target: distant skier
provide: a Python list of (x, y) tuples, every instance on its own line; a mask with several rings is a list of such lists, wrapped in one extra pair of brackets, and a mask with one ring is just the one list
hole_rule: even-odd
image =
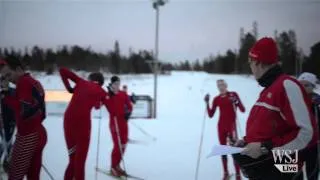
[[(220, 94), (213, 99), (212, 108), (210, 108), (209, 101), (210, 97), (208, 93), (205, 97), (205, 101), (207, 105), (207, 111), (210, 118), (213, 116), (218, 106), (220, 110), (220, 115), (218, 123), (218, 132), (220, 144), (226, 145), (229, 139), (233, 141), (238, 139), (237, 131), (236, 118), (236, 112), (238, 107), (241, 112), (245, 112), (245, 108), (242, 103), (237, 93), (235, 92), (231, 92), (227, 90), (227, 84), (224, 80), (220, 79), (217, 82), (217, 86), (219, 90)], [(222, 156), (222, 160), (224, 175), (223, 180), (228, 179), (230, 175), (228, 169), (227, 155)], [(236, 172), (236, 179), (239, 180), (241, 179), (240, 170), (239, 166), (235, 162), (234, 164)]]
[[(317, 83), (317, 79), (315, 75), (311, 73), (305, 72), (300, 75), (298, 79), (305, 89), (312, 101), (312, 109), (313, 113), (318, 117), (316, 117), (318, 125), (318, 133), (319, 131), (318, 138), (318, 143), (312, 147), (310, 147), (307, 151), (305, 159), (306, 159), (306, 172), (308, 180), (318, 180), (319, 175), (319, 171), (320, 165), (319, 167), (320, 156), (320, 149), (318, 149), (320, 144), (319, 145), (320, 141), (319, 139), (320, 135), (320, 121), (319, 123), (320, 117), (320, 95), (316, 94), (314, 91), (315, 88)], [(319, 158), (315, 158), (315, 157), (319, 157)]]
[[(63, 82), (68, 92), (73, 94), (71, 101), (68, 106), (64, 115), (64, 128), (65, 138), (68, 150), (69, 158), (69, 163), (65, 173), (64, 180), (71, 180), (73, 179), (78, 180), (85, 180), (85, 165), (90, 141), (91, 129), (91, 110), (94, 106), (97, 110), (99, 108), (104, 100), (107, 96), (107, 93), (103, 90), (102, 86), (104, 82), (104, 76), (100, 73), (91, 73), (88, 78), (88, 81), (81, 78), (74, 73), (65, 68), (60, 68), (60, 74)], [(72, 88), (69, 82), (69, 79), (75, 83), (75, 86)]]
[(111, 156), (111, 172), (110, 170), (111, 175), (117, 177), (126, 176), (127, 174), (120, 166), (121, 161), (125, 152), (128, 141), (128, 121), (130, 117), (132, 110), (132, 105), (128, 96), (125, 91), (120, 91), (120, 78), (116, 76), (111, 77), (111, 82), (108, 87), (108, 91), (109, 97), (105, 101), (105, 105), (106, 105), (110, 115), (110, 122), (109, 126), (112, 137), (113, 143), (113, 148)]
[[(5, 103), (3, 99), (4, 95), (9, 95), (13, 96), (15, 92), (15, 89), (9, 87), (9, 81), (6, 79), (1, 77), (0, 81), (1, 85), (1, 113), (2, 117), (0, 118), (1, 120), (1, 129), (2, 129), (0, 133), (1, 135), (1, 142), (0, 157), (4, 156), (3, 168), (6, 172), (8, 170), (9, 160), (9, 156), (12, 148), (13, 142), (13, 137), (16, 124), (15, 115), (14, 109), (7, 104)], [(4, 154), (5, 152), (6, 150), (6, 154)]]
[(47, 133), (42, 123), (46, 116), (45, 95), (44, 89), (40, 83), (23, 70), (23, 67), (19, 60), (13, 57), (7, 60), (6, 63), (1, 66), (1, 75), (12, 83), (16, 84), (16, 90), (15, 95), (5, 94), (4, 101), (5, 104), (14, 109), (17, 126), (17, 132), (16, 139), (13, 146), (9, 170), (9, 180), (22, 180), (26, 175), (29, 180), (39, 180), (42, 161), (42, 156), (43, 150), (47, 142)]

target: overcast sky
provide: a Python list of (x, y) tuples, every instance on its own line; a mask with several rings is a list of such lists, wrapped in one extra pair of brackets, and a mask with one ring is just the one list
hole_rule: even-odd
[[(201, 59), (211, 54), (223, 53), (229, 48), (238, 50), (239, 42), (239, 27), (244, 27), (245, 31), (252, 31), (252, 21), (258, 21), (259, 37), (266, 36), (273, 36), (275, 28), (279, 31), (294, 29), (297, 34), (298, 46), (302, 47), (305, 53), (309, 53), (310, 46), (320, 40), (320, 0), (313, 1), (307, 0), (219, 0), (171, 0), (168, 4), (161, 8), (160, 21), (160, 59), (167, 61), (177, 61), (187, 59)], [(115, 40), (119, 40), (122, 52), (127, 53), (130, 46), (133, 50), (154, 48), (155, 23), (155, 13), (149, 0), (66, 0), (8, 1), (0, 0), (0, 46), (11, 46), (18, 47), (31, 46), (37, 44), (44, 47), (56, 47), (62, 44), (77, 44), (83, 46), (91, 45), (92, 49), (99, 51), (106, 51), (112, 49)]]

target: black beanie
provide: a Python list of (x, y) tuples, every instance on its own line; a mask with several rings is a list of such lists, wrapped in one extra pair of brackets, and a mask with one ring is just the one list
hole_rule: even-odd
[(120, 78), (117, 76), (112, 76), (111, 80), (111, 84), (113, 84), (115, 82), (120, 81)]

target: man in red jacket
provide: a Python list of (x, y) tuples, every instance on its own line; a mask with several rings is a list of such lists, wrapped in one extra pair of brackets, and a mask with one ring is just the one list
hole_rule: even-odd
[[(245, 108), (242, 103), (237, 93), (235, 92), (228, 91), (226, 82), (221, 79), (217, 81), (217, 86), (219, 90), (220, 94), (214, 98), (212, 104), (212, 108), (210, 108), (209, 101), (210, 98), (208, 93), (205, 97), (205, 101), (207, 105), (207, 111), (210, 118), (212, 118), (218, 106), (220, 110), (220, 115), (218, 123), (218, 133), (220, 144), (225, 145), (227, 144), (228, 139), (233, 140), (238, 139), (237, 131), (236, 118), (236, 112), (238, 107), (241, 112), (245, 112)], [(230, 175), (229, 176), (227, 157), (226, 155), (222, 156), (222, 161), (223, 165), (224, 175), (223, 179), (228, 179)], [(236, 176), (237, 180), (241, 180), (240, 170), (239, 166), (235, 163)]]
[(46, 116), (45, 97), (44, 89), (40, 83), (23, 70), (23, 67), (18, 59), (12, 57), (5, 62), (7, 63), (2, 63), (1, 68), (1, 75), (12, 83), (16, 84), (16, 90), (15, 95), (5, 94), (4, 103), (12, 108), (14, 111), (17, 127), (17, 132), (16, 139), (14, 144), (10, 161), (9, 174), (9, 180), (22, 180), (26, 175), (29, 180), (39, 180), (42, 161), (42, 153), (47, 141), (47, 136), (46, 131), (42, 123)]
[[(237, 142), (235, 146), (244, 146), (245, 150), (240, 154), (233, 155), (245, 174), (251, 179), (268, 180), (283, 180), (297, 178), (301, 178), (300, 173), (282, 173), (274, 166), (275, 162), (279, 163), (273, 155), (274, 152), (279, 152), (288, 151), (294, 152), (301, 151), (310, 146), (316, 144), (316, 126), (315, 119), (310, 109), (311, 105), (307, 94), (304, 89), (298, 81), (292, 77), (283, 73), (281, 68), (278, 64), (278, 57), (277, 46), (274, 40), (270, 38), (261, 38), (251, 49), (249, 53), (249, 64), (253, 74), (260, 85), (264, 88), (252, 109), (248, 118), (246, 129), (246, 135), (243, 140)], [(298, 158), (298, 163), (301, 163), (304, 159)], [(295, 153), (290, 154), (295, 157)]]
[(113, 148), (111, 156), (111, 175), (117, 177), (126, 176), (127, 174), (120, 166), (121, 161), (125, 152), (128, 141), (128, 120), (130, 117), (132, 110), (132, 105), (128, 96), (126, 92), (120, 90), (120, 79), (116, 76), (111, 77), (111, 82), (108, 88), (109, 92), (108, 93), (110, 98), (106, 98), (104, 103), (109, 111), (110, 116), (110, 120), (109, 124), (110, 130), (112, 136), (113, 144)]
[[(91, 110), (94, 106), (97, 110), (99, 108), (104, 100), (107, 96), (107, 93), (101, 87), (104, 82), (104, 76), (100, 73), (91, 73), (89, 76), (89, 81), (83, 79), (78, 76), (72, 72), (65, 68), (60, 68), (60, 74), (63, 82), (66, 88), (69, 92), (73, 94), (71, 101), (68, 106), (64, 115), (64, 130), (66, 142), (68, 150), (69, 158), (69, 163), (65, 173), (64, 180), (71, 180), (73, 179), (78, 180), (85, 180), (85, 165), (90, 141), (91, 129)], [(75, 83), (75, 86), (72, 88), (69, 82), (69, 79)]]

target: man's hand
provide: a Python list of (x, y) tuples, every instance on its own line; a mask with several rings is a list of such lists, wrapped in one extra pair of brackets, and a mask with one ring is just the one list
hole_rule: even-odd
[(126, 112), (125, 115), (125, 120), (128, 121), (130, 119), (131, 113), (132, 112)]
[(263, 154), (261, 150), (261, 142), (252, 142), (254, 143), (250, 143), (245, 146), (244, 149), (241, 153), (242, 155), (246, 155), (252, 158), (256, 159), (262, 155)]
[(136, 103), (137, 98), (135, 94), (133, 92), (132, 95), (130, 97), (131, 102), (134, 104)]
[(210, 95), (208, 94), (206, 94), (204, 98), (204, 101), (208, 104), (209, 103)]
[(239, 104), (239, 100), (236, 96), (232, 96), (228, 99), (230, 99), (234, 105), (238, 105)]
[(232, 145), (232, 146), (237, 147), (244, 147), (246, 144), (244, 140), (236, 140)]

